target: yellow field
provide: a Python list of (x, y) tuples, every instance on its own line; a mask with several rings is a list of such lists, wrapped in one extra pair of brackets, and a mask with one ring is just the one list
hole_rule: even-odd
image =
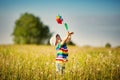
[(1, 45), (0, 48), (0, 80), (120, 80), (120, 48), (112, 49), (114, 48), (109, 49), (105, 48), (84, 48), (72, 46), (68, 46), (69, 52), (69, 56), (68, 60), (70, 60), (66, 63), (66, 67), (64, 75), (60, 75), (55, 72), (55, 56), (56, 56), (55, 52), (55, 48), (50, 46), (46, 46), (30, 45)]

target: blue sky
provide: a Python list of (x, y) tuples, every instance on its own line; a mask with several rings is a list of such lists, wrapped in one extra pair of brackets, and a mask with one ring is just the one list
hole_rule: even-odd
[(12, 41), (13, 36), (11, 35), (13, 31), (15, 25), (15, 21), (23, 14), (26, 12), (31, 13), (40, 18), (43, 23), (49, 26), (51, 32), (59, 33), (62, 37), (64, 37), (66, 32), (64, 26), (62, 25), (58, 25), (55, 20), (56, 15), (60, 14), (63, 18), (65, 23), (66, 22), (68, 24), (69, 28), (70, 31), (74, 31), (75, 34), (73, 35), (72, 40), (74, 42), (78, 45), (82, 46), (86, 45), (97, 46), (103, 46), (108, 42), (112, 44), (112, 46), (115, 46), (120, 45), (120, 36), (119, 38), (120, 32), (120, 1), (118, 0), (25, 0), (0, 0), (0, 44), (10, 44), (14, 43)]

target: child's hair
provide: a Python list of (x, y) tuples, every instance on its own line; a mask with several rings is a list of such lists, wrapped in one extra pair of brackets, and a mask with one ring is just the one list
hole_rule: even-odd
[(53, 35), (50, 39), (50, 44), (54, 46), (56, 45), (56, 37), (60, 35), (58, 34)]

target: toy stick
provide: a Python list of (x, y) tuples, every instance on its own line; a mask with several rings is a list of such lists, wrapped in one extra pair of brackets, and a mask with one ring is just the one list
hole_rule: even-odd
[(64, 23), (65, 28), (68, 32), (68, 27), (67, 23)]

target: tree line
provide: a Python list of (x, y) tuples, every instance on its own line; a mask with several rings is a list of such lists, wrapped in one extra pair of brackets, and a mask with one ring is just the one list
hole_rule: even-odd
[[(33, 15), (34, 14), (27, 13), (25, 13), (21, 15), (19, 19), (15, 21), (15, 24), (14, 29), (12, 34), (13, 36), (13, 42), (16, 44), (49, 44), (49, 40), (50, 38), (53, 34), (54, 33), (50, 32), (49, 26), (48, 26), (44, 24), (43, 23), (40, 19), (40, 18)], [(76, 45), (71, 41), (69, 44), (72, 45)]]

